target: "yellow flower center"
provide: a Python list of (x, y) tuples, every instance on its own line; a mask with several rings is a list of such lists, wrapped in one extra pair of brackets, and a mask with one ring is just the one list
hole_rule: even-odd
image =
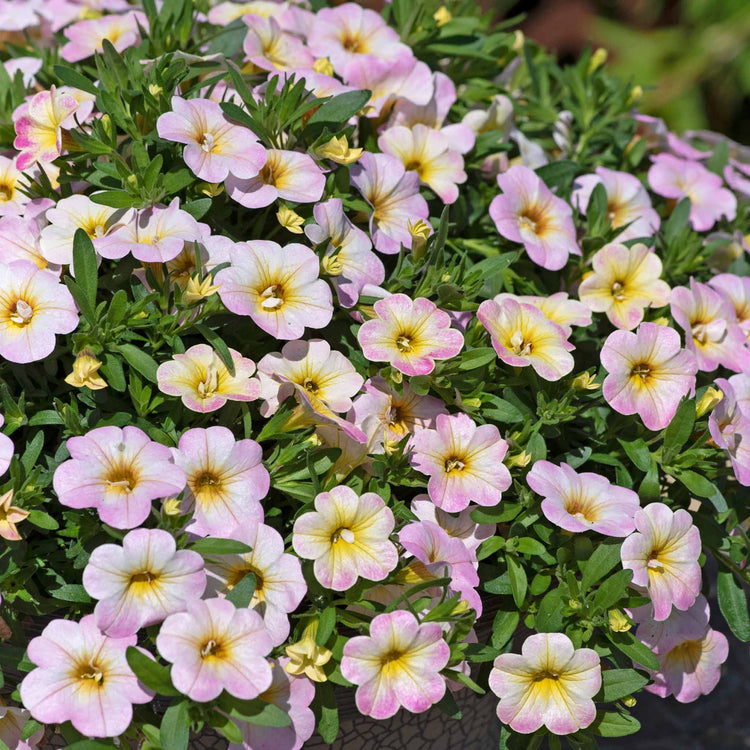
[(133, 492), (138, 483), (138, 478), (136, 473), (131, 465), (122, 462), (118, 462), (111, 466), (104, 480), (108, 490), (119, 492), (124, 494), (128, 494)]
[(197, 392), (200, 398), (205, 399), (212, 397), (218, 389), (219, 385), (218, 371), (212, 362), (207, 368), (205, 378), (197, 384)]
[(283, 287), (279, 284), (272, 284), (265, 289), (260, 295), (261, 299), (261, 307), (265, 310), (269, 311), (279, 309), (284, 303), (284, 292)]
[(345, 50), (351, 53), (359, 53), (364, 52), (364, 46), (361, 39), (358, 36), (348, 33), (341, 39), (341, 43)]
[(205, 132), (199, 137), (199, 143), (203, 151), (207, 153), (211, 153), (214, 149), (216, 144), (214, 137), (211, 133)]
[(597, 520), (596, 515), (590, 507), (585, 498), (578, 496), (576, 497), (566, 497), (564, 505), (567, 512), (571, 515), (581, 520), (591, 523)]
[(396, 339), (396, 346), (398, 350), (404, 353), (412, 351), (414, 347), (412, 341), (414, 340), (408, 335), (402, 332)]
[(637, 363), (631, 370), (631, 378), (638, 378), (645, 384), (651, 376), (651, 367), (646, 363)]
[(454, 456), (446, 459), (444, 466), (445, 466), (445, 472), (449, 474), (453, 472), (460, 472), (464, 470), (466, 465), (464, 461)]
[(83, 680), (91, 680), (97, 686), (101, 687), (104, 680), (104, 675), (101, 669), (91, 661), (79, 667), (80, 671), (78, 677)]
[(21, 299), (20, 299), (12, 306), (9, 318), (12, 322), (19, 326), (26, 326), (31, 322), (34, 312), (33, 307), (27, 302)]
[(0, 182), (0, 203), (9, 202), (13, 197), (15, 190), (15, 186), (7, 182)]
[(317, 383), (307, 376), (303, 381), (302, 386), (306, 391), (314, 395), (318, 393), (319, 387)]
[(667, 655), (665, 662), (678, 662), (681, 666), (682, 671), (688, 674), (694, 673), (702, 655), (702, 642), (699, 640), (690, 640), (682, 643), (671, 650)]
[(532, 354), (533, 348), (533, 343), (531, 340), (527, 340), (521, 330), (516, 330), (510, 338), (511, 349), (516, 355), (523, 356), (528, 356)]
[(221, 643), (212, 638), (205, 642), (200, 649), (200, 654), (203, 659), (214, 657), (219, 658), (223, 649)]
[(621, 301), (625, 299), (625, 294), (624, 290), (625, 284), (621, 281), (616, 281), (612, 284), (611, 291), (612, 296), (616, 301)]
[(335, 544), (341, 540), (342, 540), (348, 544), (352, 544), (355, 540), (355, 536), (352, 530), (346, 527), (338, 527), (331, 536), (331, 543)]

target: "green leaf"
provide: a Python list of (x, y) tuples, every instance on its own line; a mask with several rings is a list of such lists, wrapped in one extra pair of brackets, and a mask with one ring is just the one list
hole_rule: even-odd
[(542, 556), (547, 553), (547, 547), (539, 541), (530, 537), (521, 537), (516, 540), (515, 547), (517, 551), (523, 554)]
[[(506, 400), (496, 396), (491, 396), (488, 398), (484, 399), (482, 413), (485, 418), (504, 423), (513, 423), (522, 422), (525, 417), (518, 407)], [(491, 404), (491, 408), (487, 407)]]
[(691, 436), (696, 418), (695, 402), (691, 398), (682, 402), (677, 411), (674, 417), (666, 428), (664, 436), (664, 463), (668, 464), (673, 456), (678, 454), (680, 450)]
[(92, 309), (96, 307), (96, 300), (98, 280), (98, 273), (96, 255), (92, 241), (83, 229), (77, 229), (74, 236), (73, 249), (73, 265), (76, 283), (83, 293)]
[(244, 554), (252, 552), (252, 548), (243, 542), (236, 540), (223, 538), (214, 537), (210, 538), (197, 539), (189, 548), (203, 555), (217, 555)]
[(649, 682), (649, 678), (635, 670), (631, 669), (609, 669), (602, 671), (602, 686), (600, 692), (594, 699), (598, 701), (609, 702), (614, 701), (632, 694), (639, 690)]
[(211, 208), (212, 202), (211, 198), (203, 198), (188, 202), (182, 205), (181, 208), (192, 216), (197, 220), (200, 220), (208, 211)]
[(648, 472), (651, 465), (651, 455), (648, 447), (644, 440), (640, 438), (630, 442), (619, 439), (617, 440), (623, 448), (630, 459), (637, 468), (644, 472)]
[(343, 93), (335, 96), (324, 103), (315, 111), (306, 125), (325, 124), (341, 125), (359, 112), (370, 100), (372, 93), (367, 90), (358, 90)]
[(249, 607), (255, 592), (257, 585), (257, 580), (254, 573), (248, 571), (239, 582), (235, 584), (231, 590), (226, 595), (226, 599), (232, 603), (236, 608), (244, 608)]
[(459, 370), (469, 370), (481, 367), (497, 359), (497, 355), (495, 351), (492, 347), (482, 347), (465, 352), (462, 356), (459, 366)]
[(722, 494), (715, 485), (703, 476), (691, 470), (680, 470), (675, 472), (675, 476), (690, 492), (699, 497), (704, 498), (708, 498), (718, 512), (723, 512), (729, 509), (725, 499)]
[(624, 596), (625, 596), (627, 587), (632, 577), (632, 571), (628, 569), (617, 572), (605, 580), (598, 589), (594, 598), (594, 605), (602, 609), (608, 609)]
[(641, 499), (647, 501), (659, 499), (660, 492), (659, 469), (656, 461), (652, 456), (651, 465), (646, 475), (638, 488), (638, 494)]
[(536, 616), (534, 625), (536, 630), (540, 632), (558, 632), (561, 630), (564, 618), (563, 611), (563, 600), (564, 594), (559, 587), (547, 592), (541, 602)]
[(738, 639), (744, 642), (750, 641), (750, 617), (748, 613), (748, 604), (745, 591), (731, 571), (722, 570), (718, 571), (718, 601), (720, 609), (727, 623)]
[(158, 364), (151, 356), (135, 345), (126, 343), (117, 346), (117, 350), (124, 358), (128, 364), (152, 383), (157, 383), (157, 374)]
[(114, 744), (98, 740), (92, 740), (89, 739), (75, 742), (65, 745), (70, 750), (110, 750), (115, 746)]
[(330, 682), (324, 682), (322, 683), (316, 683), (316, 695), (313, 704), (318, 719), (317, 728), (320, 735), (324, 742), (331, 745), (338, 735), (339, 731), (339, 724), (338, 709), (334, 693), (333, 688)]
[(162, 750), (187, 750), (188, 746), (190, 730), (189, 727), (189, 701), (182, 701), (172, 705), (168, 708), (163, 716), (160, 728), (160, 738)]
[(51, 597), (63, 601), (81, 603), (90, 603), (91, 599), (81, 584), (63, 584), (62, 586), (54, 590), (48, 592)]
[(527, 590), (527, 578), (525, 570), (521, 564), (512, 555), (506, 555), (506, 561), (511, 588), (514, 601), (517, 607), (521, 607), (525, 599)]
[(28, 443), (20, 460), (22, 465), (27, 473), (31, 472), (40, 454), (44, 444), (44, 435), (43, 431), (38, 431), (32, 440)]
[(605, 635), (615, 647), (627, 656), (634, 662), (648, 669), (659, 670), (659, 664), (658, 660), (652, 651), (645, 645), (639, 641), (629, 632), (605, 632)]
[(142, 683), (161, 695), (170, 696), (175, 696), (180, 694), (173, 686), (170, 676), (170, 669), (160, 664), (133, 646), (128, 646), (126, 653), (126, 658), (130, 667)]
[(53, 65), (53, 73), (59, 78), (62, 83), (84, 91), (95, 96), (99, 93), (92, 81), (73, 69), (60, 65)]
[(335, 607), (329, 606), (324, 610), (319, 618), (315, 641), (318, 646), (324, 647), (334, 630), (336, 623), (336, 611)]
[(43, 725), (39, 722), (33, 719), (29, 719), (23, 727), (21, 739), (28, 740), (31, 736), (33, 734), (40, 729)]
[(291, 725), (291, 719), (285, 711), (277, 706), (259, 699), (247, 700), (238, 699), (224, 692), (218, 700), (219, 707), (228, 713), (234, 718), (238, 718), (257, 725), (273, 727), (285, 727)]
[(45, 512), (37, 509), (33, 509), (29, 511), (28, 521), (39, 528), (50, 530), (55, 530), (59, 528), (58, 522), (51, 516)]
[(89, 196), (94, 203), (114, 208), (129, 208), (141, 204), (141, 199), (124, 191), (118, 190), (111, 191), (105, 191), (94, 193)]
[(636, 733), (641, 727), (640, 722), (631, 715), (612, 711), (597, 712), (597, 717), (588, 729), (598, 735), (604, 737), (620, 737), (630, 735)]
[(690, 198), (683, 198), (677, 205), (672, 212), (667, 222), (663, 225), (664, 235), (668, 243), (672, 241), (680, 232), (688, 227), (688, 223), (691, 205), (690, 207)]
[(511, 639), (517, 627), (520, 620), (520, 613), (516, 611), (507, 611), (501, 610), (497, 612), (493, 621), (491, 641), (493, 647), (500, 649)]
[(235, 365), (228, 347), (222, 338), (214, 331), (204, 324), (198, 324), (194, 327), (203, 335), (206, 340), (214, 349), (222, 362), (226, 367), (231, 376), (235, 376)]
[(621, 542), (605, 542), (598, 545), (592, 554), (586, 562), (583, 571), (581, 584), (582, 590), (585, 590), (608, 574), (614, 567), (620, 563), (620, 552)]

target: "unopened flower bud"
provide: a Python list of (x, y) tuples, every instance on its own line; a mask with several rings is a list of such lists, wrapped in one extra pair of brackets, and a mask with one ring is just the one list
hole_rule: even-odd
[(423, 219), (419, 219), (413, 223), (410, 219), (407, 222), (407, 227), (412, 239), (412, 244), (411, 249), (414, 256), (418, 259), (422, 256), (426, 243), (432, 231), (431, 225)]
[(603, 48), (598, 48), (593, 54), (589, 62), (587, 71), (589, 75), (603, 65), (606, 61), (608, 57), (608, 52)]
[(224, 188), (223, 184), (219, 183), (202, 183), (199, 188), (201, 192), (205, 195), (209, 197), (216, 197), (224, 192)]
[(579, 600), (575, 599), (570, 599), (568, 602), (569, 607), (574, 610), (577, 610), (581, 608), (581, 604)]
[(514, 41), (512, 47), (513, 51), (520, 52), (523, 48), (525, 42), (525, 38), (523, 32), (517, 29), (514, 33)]
[(524, 467), (530, 463), (532, 457), (530, 453), (523, 451), (521, 453), (508, 457), (504, 462), (507, 468)]
[(449, 10), (444, 6), (442, 6), (434, 13), (433, 18), (436, 22), (438, 27), (440, 27), (446, 24), (451, 21), (453, 17)]
[(282, 227), (291, 233), (298, 234), (302, 234), (303, 232), (302, 226), (304, 222), (304, 218), (291, 209), (286, 206), (281, 206), (276, 215), (277, 219)]
[(571, 385), (572, 389), (577, 391), (588, 390), (595, 390), (599, 388), (599, 384), (595, 382), (595, 376), (587, 371), (579, 375), (573, 380)]
[(634, 104), (640, 101), (643, 95), (643, 88), (639, 85), (635, 85), (631, 91), (628, 100), (628, 104)]
[(168, 498), (163, 501), (163, 507), (162, 505), (163, 513), (167, 516), (173, 517), (181, 514), (180, 505), (180, 501), (176, 498)]
[(461, 615), (470, 610), (470, 605), (468, 601), (462, 598), (453, 608), (450, 614), (453, 615)]
[(314, 682), (324, 682), (328, 679), (322, 667), (332, 658), (332, 651), (316, 644), (316, 638), (319, 620), (315, 617), (304, 629), (302, 638), (296, 643), (288, 645), (285, 650), (290, 660), (285, 667), (286, 672), (293, 675), (305, 675)]
[(696, 404), (696, 417), (699, 418), (714, 408), (723, 400), (724, 396), (723, 392), (716, 388), (710, 386)]
[(339, 276), (343, 274), (344, 270), (344, 265), (337, 255), (328, 255), (321, 258), (320, 263), (322, 273), (328, 276)]
[(72, 372), (66, 376), (65, 381), (68, 384), (78, 388), (86, 387), (92, 390), (99, 390), (107, 387), (107, 383), (97, 372), (103, 363), (96, 359), (92, 351), (87, 348), (78, 353), (74, 362)]
[(657, 325), (668, 327), (670, 326), (670, 322), (668, 318), (662, 316), (662, 317), (657, 318), (651, 322)]
[(631, 623), (621, 610), (617, 609), (612, 609), (608, 611), (609, 625), (610, 629), (614, 632), (627, 632), (632, 628)]
[(628, 708), (632, 708), (636, 706), (637, 702), (636, 698), (631, 695), (625, 697), (621, 699), (623, 704)]
[(361, 156), (363, 152), (363, 148), (350, 148), (346, 136), (342, 135), (341, 137), (334, 137), (329, 141), (317, 149), (317, 153), (320, 157), (332, 160), (337, 163), (346, 165), (356, 162)]
[(333, 76), (334, 70), (329, 58), (325, 57), (316, 59), (313, 65), (314, 72), (324, 75), (329, 76)]
[(182, 301), (187, 304), (192, 304), (213, 295), (219, 290), (220, 286), (211, 283), (211, 278), (207, 277), (200, 281), (195, 277), (190, 276), (182, 296)]
[(156, 84), (150, 84), (148, 87), (149, 92), (153, 97), (157, 97), (163, 93), (163, 89), (160, 85)]

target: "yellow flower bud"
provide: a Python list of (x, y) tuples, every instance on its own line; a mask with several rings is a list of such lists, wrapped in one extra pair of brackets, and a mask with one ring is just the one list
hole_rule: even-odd
[(525, 42), (525, 38), (523, 32), (517, 29), (514, 33), (514, 40), (512, 48), (515, 52), (520, 52), (523, 48)]
[(628, 708), (632, 708), (636, 706), (637, 702), (636, 698), (631, 695), (622, 699), (622, 703)]
[(669, 326), (670, 322), (668, 318), (664, 317), (660, 317), (650, 322), (662, 326)]
[(92, 351), (87, 348), (78, 353), (73, 365), (73, 371), (65, 378), (65, 382), (75, 387), (79, 388), (86, 387), (92, 390), (97, 390), (109, 387), (106, 382), (97, 372), (103, 363), (96, 359)]
[(595, 376), (587, 371), (577, 376), (573, 381), (571, 385), (572, 389), (577, 391), (588, 390), (595, 390), (599, 388), (599, 384), (595, 382)]
[(593, 54), (589, 62), (587, 71), (589, 75), (603, 65), (606, 61), (608, 57), (608, 52), (603, 48), (598, 48)]
[(461, 615), (470, 610), (470, 605), (468, 601), (462, 598), (453, 608), (450, 614), (453, 615)]
[(285, 648), (286, 653), (290, 660), (285, 669), (289, 674), (296, 675), (304, 674), (314, 682), (325, 682), (327, 677), (322, 667), (331, 659), (332, 653), (329, 649), (317, 645), (315, 639), (318, 629), (318, 618), (314, 618), (305, 628), (301, 640), (294, 644), (291, 644)]
[(200, 187), (200, 192), (209, 197), (216, 197), (224, 192), (224, 188), (223, 184), (219, 183), (202, 183)]
[(282, 227), (286, 228), (290, 233), (299, 234), (303, 233), (302, 225), (304, 222), (304, 218), (291, 209), (286, 206), (281, 206), (276, 215), (277, 219)]
[(431, 225), (423, 219), (419, 219), (413, 223), (409, 219), (407, 222), (407, 227), (412, 239), (412, 245), (411, 249), (415, 256), (420, 257), (432, 230)]
[(632, 626), (628, 619), (620, 609), (612, 609), (608, 611), (609, 625), (610, 629), (614, 632), (626, 632), (630, 630)]
[(157, 97), (163, 93), (163, 89), (160, 85), (156, 84), (150, 84), (148, 88), (149, 92), (153, 97)]
[(188, 281), (182, 296), (182, 302), (186, 304), (192, 304), (215, 294), (220, 287), (211, 283), (211, 278), (207, 277), (200, 281), (195, 277), (191, 276)]
[(313, 66), (313, 70), (317, 73), (322, 74), (328, 76), (334, 76), (334, 70), (329, 58), (319, 58), (315, 60)]
[(519, 467), (523, 467), (527, 466), (530, 462), (532, 457), (530, 453), (524, 451), (520, 453), (507, 458), (504, 463), (509, 468)]
[(323, 256), (320, 260), (320, 264), (323, 274), (330, 276), (339, 276), (343, 274), (344, 270), (344, 265), (337, 255), (331, 255), (329, 256)]
[(640, 101), (643, 95), (643, 88), (639, 85), (635, 85), (631, 91), (628, 100), (628, 104), (634, 104)]
[(346, 135), (339, 137), (334, 137), (329, 141), (318, 148), (317, 153), (320, 157), (332, 160), (337, 163), (346, 165), (356, 162), (361, 156), (363, 152), (362, 148), (350, 149)]
[(181, 514), (180, 506), (180, 501), (176, 498), (168, 498), (163, 501), (162, 509), (163, 513), (167, 516), (173, 517)]
[(723, 392), (716, 388), (710, 386), (696, 404), (696, 417), (699, 418), (714, 408), (723, 400), (724, 396)]
[(433, 18), (436, 22), (438, 27), (440, 27), (446, 24), (452, 20), (452, 15), (445, 6), (442, 6), (434, 13)]

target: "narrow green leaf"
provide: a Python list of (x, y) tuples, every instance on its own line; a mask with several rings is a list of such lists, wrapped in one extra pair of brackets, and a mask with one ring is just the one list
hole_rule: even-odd
[(547, 592), (540, 604), (534, 623), (535, 629), (540, 632), (558, 632), (562, 627), (564, 618), (562, 605), (564, 593), (558, 587)]
[(133, 646), (128, 646), (126, 653), (126, 658), (130, 667), (142, 683), (161, 695), (172, 696), (180, 695), (178, 691), (172, 685), (169, 668), (160, 664)]
[(63, 601), (81, 603), (90, 603), (91, 599), (81, 584), (64, 584), (56, 589), (48, 592), (51, 597)]
[(639, 664), (648, 669), (659, 670), (659, 664), (658, 660), (652, 651), (645, 645), (639, 641), (629, 632), (605, 632), (605, 635), (612, 644), (619, 650), (631, 659), (634, 663)]
[(112, 190), (110, 191), (104, 191), (91, 194), (90, 198), (92, 202), (114, 208), (130, 208), (138, 205), (142, 202), (138, 197), (121, 190)]
[(602, 609), (607, 609), (611, 607), (625, 595), (627, 587), (632, 577), (632, 571), (628, 569), (618, 571), (603, 582), (598, 589), (594, 598), (594, 605)]
[(581, 586), (584, 591), (608, 574), (614, 567), (620, 563), (620, 542), (605, 542), (598, 545), (584, 565)]
[(675, 477), (692, 493), (698, 497), (709, 499), (714, 506), (717, 512), (723, 512), (729, 509), (726, 500), (716, 486), (703, 476), (691, 470), (680, 470), (675, 472)]
[(329, 606), (322, 613), (319, 619), (315, 640), (318, 646), (324, 647), (334, 630), (336, 622), (336, 611), (335, 607)]
[(337, 702), (334, 694), (333, 687), (330, 682), (325, 682), (321, 683), (316, 683), (316, 694), (313, 706), (316, 710), (316, 714), (318, 719), (317, 728), (320, 735), (324, 742), (332, 744), (338, 735), (339, 731), (339, 720)]
[(95, 96), (98, 94), (98, 90), (92, 81), (73, 69), (60, 65), (53, 65), (53, 73), (59, 78), (62, 83), (84, 91)]
[(342, 93), (333, 97), (321, 105), (313, 114), (306, 125), (327, 124), (342, 125), (361, 110), (371, 98), (372, 94), (369, 90), (357, 90)]
[(472, 370), (483, 366), (497, 359), (497, 354), (492, 347), (481, 347), (465, 352), (462, 356), (459, 366), (459, 370)]
[(160, 737), (162, 750), (187, 750), (188, 746), (190, 730), (189, 725), (188, 701), (182, 701), (178, 703), (171, 705), (166, 711), (162, 719), (160, 730)]
[(651, 465), (651, 454), (647, 445), (644, 440), (640, 438), (630, 442), (618, 439), (618, 441), (623, 448), (630, 459), (637, 468), (644, 472), (648, 472)]
[(503, 648), (513, 635), (517, 627), (520, 620), (520, 613), (516, 611), (509, 611), (501, 610), (497, 612), (493, 621), (491, 641), (493, 647), (497, 649)]
[(134, 345), (125, 343), (118, 346), (117, 349), (127, 362), (133, 368), (151, 382), (156, 384), (157, 380), (156, 372), (157, 374), (158, 364), (151, 356), (141, 349)]
[(602, 671), (602, 686), (600, 692), (594, 700), (605, 702), (611, 702), (627, 696), (634, 693), (642, 688), (649, 682), (649, 678), (635, 670), (631, 669), (610, 669)]
[(694, 425), (696, 413), (694, 400), (689, 399), (682, 402), (672, 420), (665, 430), (664, 439), (664, 463), (668, 464), (673, 456), (678, 454), (680, 450), (691, 436)]
[(235, 365), (228, 347), (222, 338), (214, 331), (204, 324), (196, 324), (196, 329), (203, 335), (206, 340), (215, 350), (222, 362), (227, 368), (231, 376), (235, 376)]
[(236, 540), (223, 538), (214, 537), (210, 538), (197, 539), (189, 548), (203, 555), (215, 555), (244, 554), (252, 552), (252, 548), (243, 542)]
[(521, 564), (512, 555), (506, 555), (506, 560), (513, 598), (516, 606), (520, 608), (525, 600), (527, 589), (527, 578), (525, 570)]
[(748, 613), (748, 605), (746, 593), (731, 571), (719, 570), (717, 583), (719, 607), (727, 623), (738, 639), (744, 642), (750, 641), (750, 617)]
[(255, 592), (257, 585), (257, 580), (254, 573), (249, 572), (226, 594), (226, 599), (232, 603), (236, 608), (244, 608), (249, 607)]

